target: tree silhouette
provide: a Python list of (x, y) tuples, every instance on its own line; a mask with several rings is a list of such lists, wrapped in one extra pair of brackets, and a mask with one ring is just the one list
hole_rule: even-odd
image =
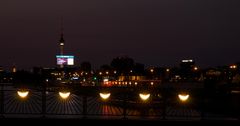
[(132, 58), (126, 57), (116, 57), (118, 58), (114, 58), (111, 63), (111, 65), (113, 68), (113, 69), (117, 70), (119, 74), (128, 74), (130, 70), (133, 70), (134, 68), (134, 60)]

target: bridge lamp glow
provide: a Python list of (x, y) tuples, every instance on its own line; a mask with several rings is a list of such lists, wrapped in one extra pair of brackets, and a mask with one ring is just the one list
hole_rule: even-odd
[(139, 96), (143, 101), (145, 101), (149, 99), (150, 98), (150, 94), (148, 93), (140, 93)]
[(100, 97), (104, 100), (106, 100), (110, 97), (111, 93), (99, 93)]
[(188, 100), (189, 98), (189, 94), (178, 94), (178, 97), (180, 101), (184, 102)]
[(18, 96), (21, 98), (26, 98), (28, 96), (29, 92), (30, 91), (26, 91), (20, 90), (22, 91), (17, 91)]
[(59, 96), (63, 99), (67, 99), (70, 95), (70, 92), (59, 92)]

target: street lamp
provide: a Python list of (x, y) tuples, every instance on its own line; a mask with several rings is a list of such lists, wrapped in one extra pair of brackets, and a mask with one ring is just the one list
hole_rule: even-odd
[(63, 99), (67, 99), (70, 95), (71, 93), (67, 91), (62, 91), (64, 92), (59, 92), (59, 96)]
[(190, 95), (188, 94), (178, 94), (178, 97), (180, 101), (185, 102), (188, 100)]
[(110, 97), (111, 93), (107, 92), (100, 92), (99, 94), (102, 99), (105, 100), (106, 100)]
[(30, 91), (22, 90), (18, 90), (17, 93), (19, 97), (24, 99), (25, 98), (28, 96), (29, 92)]
[(144, 101), (147, 101), (150, 97), (150, 93), (139, 93), (139, 97)]

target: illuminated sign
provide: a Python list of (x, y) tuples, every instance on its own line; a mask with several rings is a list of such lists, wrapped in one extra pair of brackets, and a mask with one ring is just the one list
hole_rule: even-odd
[(193, 60), (191, 59), (187, 60), (182, 60), (182, 62), (193, 62)]
[(56, 55), (57, 61), (57, 65), (74, 65), (74, 56), (70, 55)]

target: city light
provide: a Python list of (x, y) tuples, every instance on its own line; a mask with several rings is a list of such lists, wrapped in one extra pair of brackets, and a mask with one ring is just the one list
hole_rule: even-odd
[(100, 97), (104, 100), (106, 100), (110, 97), (111, 93), (99, 93)]
[(234, 94), (240, 94), (240, 90), (232, 90), (231, 93)]
[(178, 94), (178, 98), (183, 102), (187, 101), (189, 97), (189, 94)]
[(153, 73), (155, 71), (153, 69), (149, 69), (151, 70), (149, 71)]
[(182, 62), (193, 62), (193, 60), (191, 59), (187, 59), (189, 60), (182, 60)]
[(108, 78), (104, 78), (103, 81), (104, 83), (109, 81), (109, 79)]
[(63, 99), (67, 99), (70, 95), (70, 92), (59, 92), (59, 96)]
[(139, 83), (136, 82), (133, 84), (137, 85)]
[(194, 70), (197, 71), (198, 69), (198, 67), (194, 67)]
[(152, 87), (154, 84), (154, 82), (151, 82)]
[(130, 85), (133, 83), (129, 82), (129, 86)]
[(28, 96), (29, 92), (30, 91), (26, 91), (20, 90), (22, 91), (17, 91), (18, 96), (21, 98), (26, 98)]
[(166, 72), (169, 72), (170, 70), (171, 69), (166, 69)]
[(139, 96), (143, 101), (145, 101), (149, 99), (150, 95), (149, 93), (140, 93)]
[(238, 67), (235, 65), (231, 65), (230, 68), (232, 69), (236, 69)]

